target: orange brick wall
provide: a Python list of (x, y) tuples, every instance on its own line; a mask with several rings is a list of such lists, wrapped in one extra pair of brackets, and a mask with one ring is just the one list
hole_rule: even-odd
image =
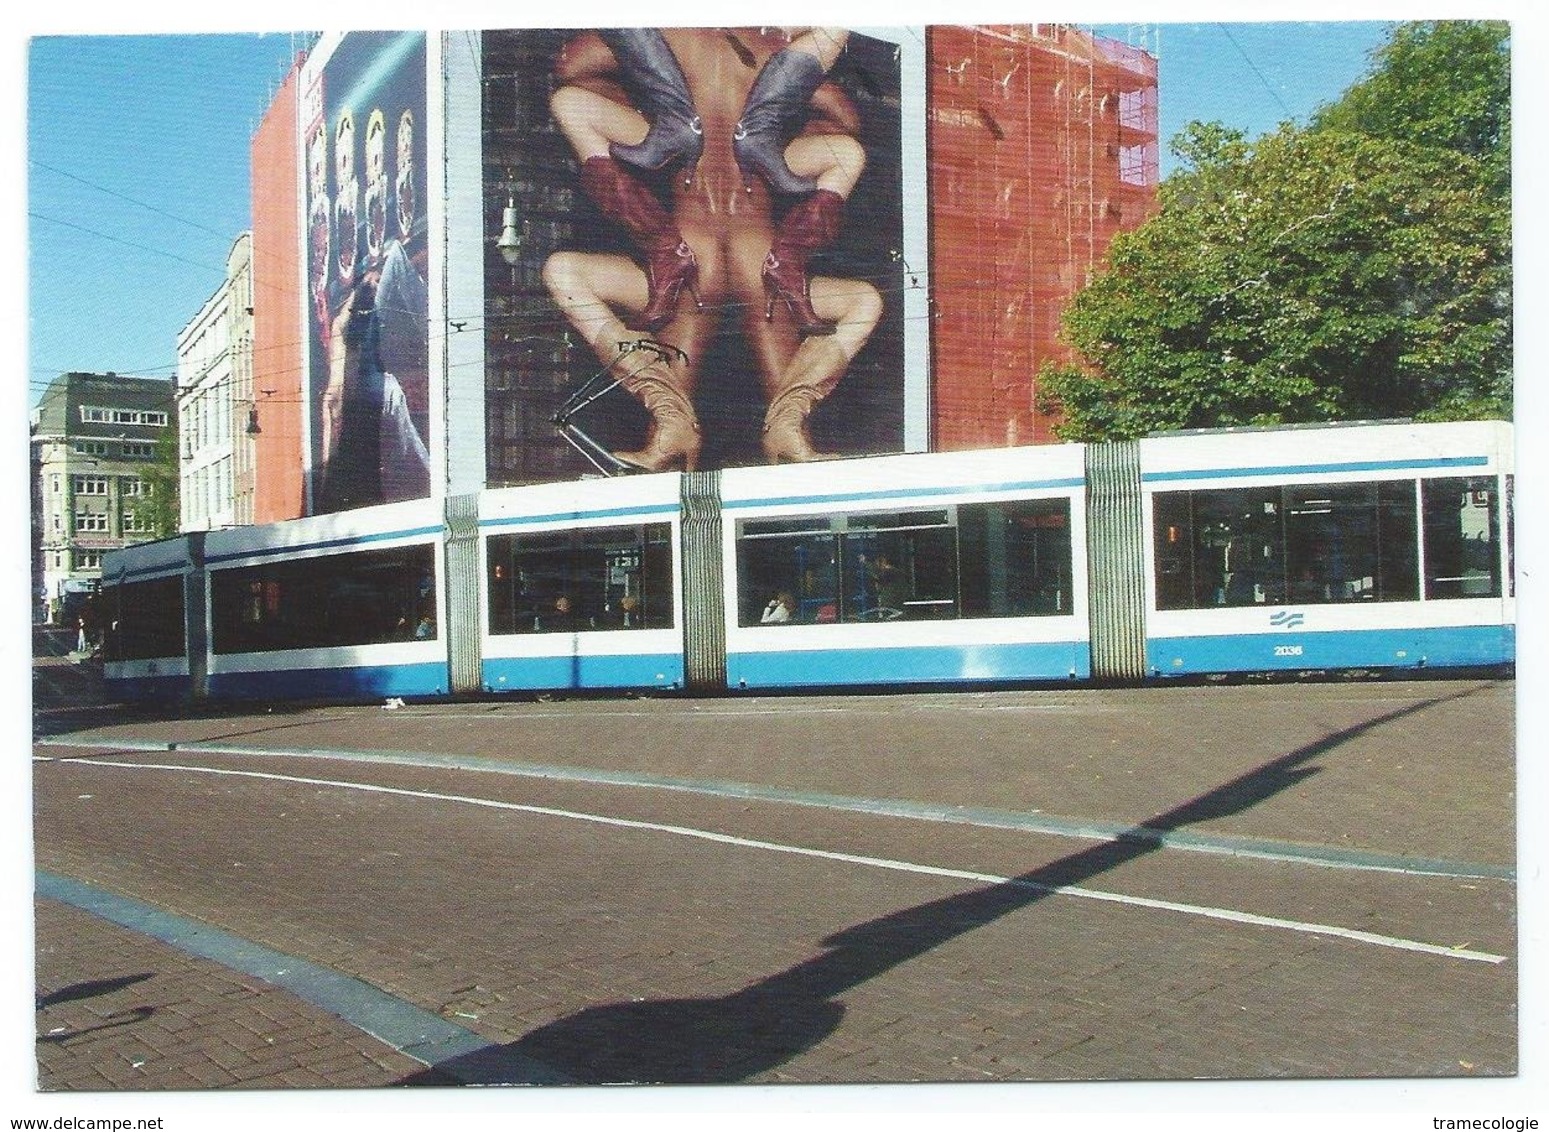
[(297, 288), (302, 277), (299, 253), (297, 100), (299, 59), (252, 138), (251, 149), (255, 327), (254, 332), (253, 390), (261, 433), (255, 437), (256, 483), (254, 522), (263, 523), (299, 517), (304, 511), (302, 423), (303, 326)]

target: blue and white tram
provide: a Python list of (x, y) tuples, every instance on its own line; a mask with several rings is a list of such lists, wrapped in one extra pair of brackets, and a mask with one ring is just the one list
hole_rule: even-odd
[(104, 561), (105, 677), (122, 698), (352, 699), (611, 689), (719, 692), (742, 689), (1142, 680), (1252, 672), (1505, 667), (1515, 660), (1512, 542), (1513, 435), (1508, 423), (1395, 424), (1171, 434), (1123, 443), (877, 457), (803, 465), (628, 477), (495, 490), (172, 539), (113, 552)]
[(440, 501), (424, 500), (258, 526), (211, 531), (203, 537), (205, 632), (189, 642), (204, 668), (208, 696), (219, 699), (348, 699), (446, 695), (449, 691), (446, 588), (438, 583), (444, 526)]
[(1484, 666), (1510, 663), (1515, 652), (1511, 543), (1512, 431), (1506, 423), (1470, 422), (1431, 425), (1389, 424), (1165, 436), (1140, 441), (1148, 603), (1145, 645), (1147, 676), (1259, 671)]
[(726, 609), (726, 678), (732, 689), (1082, 679), (1091, 674), (1086, 597), (1085, 479), (1080, 445), (944, 455), (906, 455), (787, 467), (727, 470), (720, 476)]

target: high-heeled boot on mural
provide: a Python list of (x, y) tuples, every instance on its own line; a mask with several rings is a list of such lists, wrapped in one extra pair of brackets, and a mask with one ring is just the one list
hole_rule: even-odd
[(658, 367), (652, 366), (644, 372), (627, 377), (622, 382), (624, 388), (638, 398), (650, 414), (652, 419), (645, 448), (635, 451), (618, 451), (614, 453), (619, 459), (642, 470), (661, 471), (677, 468), (686, 471), (696, 471), (701, 445), (700, 427), (691, 399), (675, 375), (656, 372)]
[(581, 164), (581, 183), (585, 192), (609, 215), (624, 227), (643, 254), (648, 290), (647, 307), (625, 319), (628, 328), (653, 334), (675, 319), (682, 291), (688, 289), (697, 307), (703, 309), (698, 290), (698, 262), (692, 249), (684, 240), (675, 222), (653, 192), (609, 157), (593, 157)]
[(781, 220), (773, 243), (761, 270), (766, 300), (766, 319), (772, 321), (777, 303), (785, 306), (801, 336), (830, 335), (836, 331), (836, 324), (819, 316), (811, 304), (808, 260), (811, 254), (831, 244), (838, 234), (844, 198), (830, 190), (820, 189), (792, 207)]
[(776, 53), (768, 59), (749, 92), (733, 137), (734, 154), (746, 182), (755, 174), (762, 178), (774, 193), (790, 195), (813, 192), (817, 181), (795, 174), (786, 163), (783, 151), (801, 125), (814, 93), (826, 75), (822, 64), (815, 56), (803, 51), (787, 48)]
[(610, 153), (615, 159), (634, 168), (652, 172), (682, 165), (686, 184), (690, 183), (704, 146), (702, 125), (680, 65), (660, 30), (648, 28), (600, 29), (597, 33), (618, 60), (622, 82), (649, 123), (648, 134), (636, 145), (611, 144)]
[(816, 405), (832, 391), (832, 383), (827, 387), (799, 384), (787, 388), (772, 399), (766, 411), (761, 443), (767, 460), (773, 464), (788, 462), (806, 462), (838, 458), (837, 454), (821, 452), (813, 447), (808, 430), (808, 419)]

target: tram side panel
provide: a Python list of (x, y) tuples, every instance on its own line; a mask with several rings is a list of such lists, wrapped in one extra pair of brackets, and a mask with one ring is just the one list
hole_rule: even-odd
[(478, 522), (482, 577), (480, 618), (482, 686), (487, 692), (605, 689), (682, 689), (684, 681), (679, 475), (665, 474), (492, 490), (480, 497)]
[(1087, 614), (1084, 484), (1081, 448), (1073, 445), (991, 452), (880, 457), (814, 465), (728, 470), (722, 473), (723, 529), (728, 684), (732, 689), (970, 683), (1086, 679), (1092, 671)]
[(1142, 442), (1144, 520), (1146, 524), (1147, 664), (1151, 675), (1163, 677), (1235, 672), (1468, 667), (1509, 665), (1516, 657), (1507, 500), (1512, 468), (1511, 426), (1496, 421), (1452, 424), (1387, 424), (1153, 438)]
[(444, 523), (440, 500), (419, 500), (266, 525), (209, 533), (206, 544), (209, 626), (208, 686), (213, 698), (252, 700), (362, 700), (385, 697), (434, 697), (449, 694), (446, 596), (440, 568)]

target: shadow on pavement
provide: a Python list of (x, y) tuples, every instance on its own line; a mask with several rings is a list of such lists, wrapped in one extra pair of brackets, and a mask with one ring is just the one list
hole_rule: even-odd
[(41, 1009), (66, 1002), (70, 1002), (112, 993), (152, 978), (152, 974), (147, 972), (138, 974), (76, 983), (38, 997), (36, 1003), (36, 1008)]
[[(833, 1034), (845, 1014), (838, 996), (958, 937), (1047, 898), (1059, 887), (1081, 884), (1159, 849), (1163, 835), (1192, 824), (1240, 813), (1296, 785), (1321, 769), (1307, 764), (1361, 734), (1443, 702), (1475, 694), (1476, 687), (1408, 706), (1343, 730), (1284, 755), (1132, 828), (1116, 840), (1084, 849), (1003, 882), (914, 906), (850, 927), (821, 941), (826, 951), (726, 996), (608, 1004), (590, 1007), (536, 1029), (512, 1044), (474, 1053), (479, 1081), (501, 1080), (528, 1084), (533, 1061), (583, 1085), (616, 1083), (717, 1084), (741, 1082), (784, 1063)], [(473, 1061), (460, 1073), (458, 1058), (406, 1079), (402, 1084), (443, 1084), (448, 1077), (473, 1080)], [(506, 1074), (498, 1073), (502, 1054), (509, 1062)]]

